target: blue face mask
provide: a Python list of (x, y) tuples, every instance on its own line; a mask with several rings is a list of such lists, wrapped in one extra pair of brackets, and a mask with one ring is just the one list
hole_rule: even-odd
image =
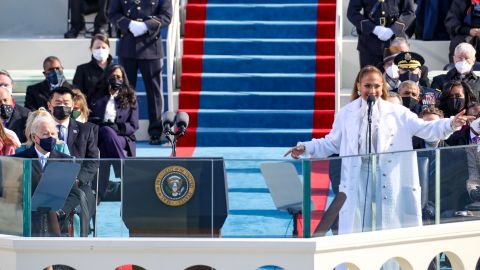
[(39, 140), (39, 146), (44, 150), (47, 152), (51, 152), (53, 149), (56, 143), (56, 139), (53, 137), (49, 137), (47, 138), (43, 138)]

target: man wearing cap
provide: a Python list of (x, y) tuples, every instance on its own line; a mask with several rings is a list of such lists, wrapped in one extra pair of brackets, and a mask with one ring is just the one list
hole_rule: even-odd
[(347, 16), (350, 22), (355, 25), (358, 35), (358, 41), (357, 50), (359, 51), (360, 65), (361, 68), (367, 65), (375, 65), (383, 60), (382, 53), (384, 49), (389, 47), (391, 40), (396, 37), (406, 37), (405, 32), (415, 18), (414, 0), (350, 0), (348, 5)]
[(15, 132), (21, 143), (28, 141), (24, 133), (27, 119), (30, 112), (27, 108), (23, 107), (18, 104), (14, 104), (13, 99), (12, 93), (13, 89), (13, 81), (9, 73), (4, 70), (0, 70), (0, 119), (5, 127)]
[(471, 87), (472, 91), (477, 99), (479, 98), (480, 88), (480, 77), (474, 74), (473, 69), (475, 62), (475, 56), (476, 52), (474, 47), (468, 43), (461, 43), (455, 48), (454, 57), (453, 55), (454, 63), (454, 67), (449, 70), (446, 74), (442, 74), (434, 77), (432, 83), (431, 87), (443, 91), (445, 84), (451, 81), (463, 81)]
[[(431, 106), (435, 106), (436, 102), (439, 97), (441, 92), (438, 90), (419, 85), (419, 79), (420, 81), (421, 75), (421, 68), (425, 61), (423, 57), (419, 54), (414, 52), (403, 52), (394, 57), (394, 64), (398, 65), (399, 71), (399, 79), (401, 82), (409, 80), (414, 82), (419, 86), (420, 90), (420, 98), (421, 110)], [(394, 91), (398, 92), (398, 89)]]

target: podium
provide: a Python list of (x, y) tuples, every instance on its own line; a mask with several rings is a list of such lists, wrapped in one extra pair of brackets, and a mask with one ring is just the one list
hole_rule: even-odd
[(130, 236), (141, 237), (147, 236), (154, 237), (219, 237), (221, 228), (225, 221), (228, 211), (228, 200), (225, 167), (223, 158), (158, 158), (150, 159), (128, 158), (124, 160), (123, 171), (122, 196), (122, 219), (129, 230)]

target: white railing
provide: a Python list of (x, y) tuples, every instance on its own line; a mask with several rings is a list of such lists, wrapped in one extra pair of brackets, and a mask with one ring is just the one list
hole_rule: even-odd
[(168, 27), (167, 40), (166, 39), (167, 69), (167, 82), (168, 100), (167, 102), (169, 111), (174, 111), (173, 104), (173, 93), (175, 85), (174, 67), (176, 58), (181, 57), (180, 54), (180, 4), (179, 0), (172, 0), (172, 15), (171, 22)]
[(473, 221), (412, 228), (308, 239), (203, 239), (181, 238), (48, 238), (28, 238), (0, 235), (0, 269), (40, 269), (53, 264), (61, 264), (68, 265), (78, 270), (85, 269), (112, 269), (123, 264), (135, 264), (147, 269), (159, 269), (180, 270), (196, 265), (205, 265), (220, 270), (253, 270), (266, 265), (273, 265), (288, 269), (302, 270), (315, 269), (331, 269), (342, 263), (346, 263), (351, 270), (364, 269), (379, 269), (387, 260), (394, 258), (399, 262), (403, 270), (427, 269), (430, 261), (441, 252), (446, 252), (454, 270), (474, 269), (479, 256), (478, 247), (480, 240), (480, 221)]

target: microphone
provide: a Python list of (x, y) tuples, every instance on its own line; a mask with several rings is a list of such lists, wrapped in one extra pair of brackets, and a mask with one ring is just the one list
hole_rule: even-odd
[(185, 112), (178, 112), (176, 118), (176, 123), (178, 130), (179, 136), (183, 136), (185, 133), (189, 123), (189, 115)]
[(166, 133), (170, 132), (171, 128), (174, 126), (175, 122), (175, 113), (170, 111), (166, 111), (168, 112), (163, 113), (162, 118), (162, 123), (164, 132)]
[(371, 119), (372, 107), (375, 103), (376, 102), (376, 98), (372, 95), (370, 95), (367, 97), (368, 111), (368, 122), (371, 123)]

